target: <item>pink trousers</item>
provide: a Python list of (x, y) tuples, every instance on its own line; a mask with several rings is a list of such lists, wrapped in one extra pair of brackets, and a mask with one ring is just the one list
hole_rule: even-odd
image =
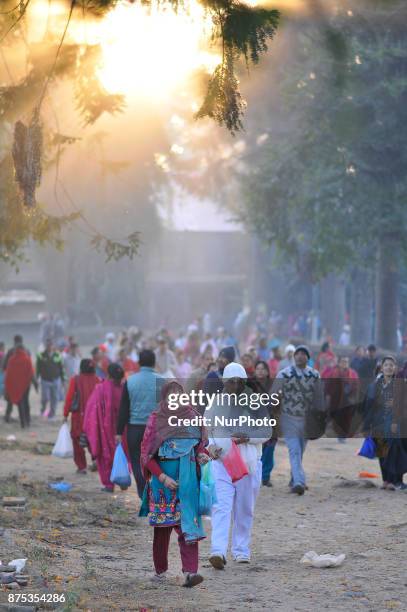
[(112, 460), (101, 457), (96, 460), (99, 476), (102, 484), (106, 487), (113, 489), (114, 487), (113, 483), (111, 483), (110, 478), (113, 462)]

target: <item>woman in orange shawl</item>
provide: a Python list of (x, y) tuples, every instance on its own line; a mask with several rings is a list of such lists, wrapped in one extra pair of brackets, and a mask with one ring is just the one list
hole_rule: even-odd
[(5, 391), (8, 402), (17, 405), (19, 413), (21, 427), (24, 428), (30, 426), (30, 417), (29, 394), (31, 383), (37, 388), (31, 357), (29, 355), (23, 347), (16, 347), (8, 360), (5, 375)]

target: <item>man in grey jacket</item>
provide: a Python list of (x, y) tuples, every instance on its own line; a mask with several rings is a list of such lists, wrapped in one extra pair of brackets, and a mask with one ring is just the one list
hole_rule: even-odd
[(291, 477), (289, 485), (293, 493), (303, 495), (306, 489), (306, 478), (302, 463), (307, 441), (307, 420), (313, 411), (321, 413), (324, 409), (323, 392), (319, 372), (308, 365), (310, 357), (309, 349), (305, 345), (300, 345), (295, 349), (294, 356), (295, 364), (285, 368), (278, 373), (273, 385), (272, 392), (279, 392), (281, 399), (281, 409), (280, 426), (288, 449), (291, 469)]

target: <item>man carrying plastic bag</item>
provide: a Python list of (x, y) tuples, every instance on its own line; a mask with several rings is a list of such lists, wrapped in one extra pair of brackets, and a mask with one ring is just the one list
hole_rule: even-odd
[[(239, 563), (249, 563), (251, 534), (254, 516), (254, 509), (261, 482), (261, 465), (262, 443), (268, 440), (272, 434), (271, 427), (258, 428), (250, 427), (250, 430), (236, 432), (237, 427), (212, 428), (209, 450), (212, 460), (212, 467), (217, 499), (212, 508), (212, 533), (210, 563), (216, 569), (225, 569), (230, 526), (233, 517), (231, 553), (234, 560)], [(212, 407), (210, 415), (213, 424), (216, 417), (223, 417), (227, 420), (246, 415), (261, 419), (269, 416), (266, 407), (250, 408), (251, 389), (246, 386), (247, 373), (239, 363), (232, 362), (227, 365), (223, 372), (224, 393), (219, 403)], [(235, 452), (239, 453), (239, 461), (228, 462), (228, 458)], [(243, 467), (238, 475), (232, 470), (238, 462)], [(247, 402), (241, 402), (243, 394), (247, 396)]]

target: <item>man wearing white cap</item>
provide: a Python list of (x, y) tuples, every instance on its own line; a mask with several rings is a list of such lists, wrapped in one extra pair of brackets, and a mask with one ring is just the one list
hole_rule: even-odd
[(280, 371), (288, 367), (290, 367), (294, 365), (294, 356), (295, 346), (291, 344), (288, 344), (285, 349), (284, 353), (285, 357), (280, 361), (278, 370)]
[[(252, 428), (244, 430), (233, 425), (229, 428), (216, 429), (212, 426), (209, 452), (213, 459), (212, 466), (216, 489), (217, 502), (212, 508), (212, 534), (210, 562), (215, 569), (225, 569), (228, 546), (230, 525), (233, 518), (231, 553), (234, 560), (239, 563), (250, 563), (250, 545), (255, 503), (261, 483), (261, 463), (262, 445), (271, 435), (271, 428)], [(245, 415), (261, 419), (267, 413), (267, 408), (254, 409), (250, 407), (250, 397), (251, 391), (246, 385), (247, 374), (242, 365), (232, 361), (225, 368), (222, 375), (224, 386), (223, 399), (208, 414), (213, 424), (215, 415), (234, 418)], [(232, 440), (237, 444), (249, 473), (239, 480), (233, 482), (223, 463), (222, 459), (230, 449)], [(248, 401), (244, 401), (245, 393)]]
[(114, 362), (116, 360), (117, 356), (117, 347), (115, 341), (115, 334), (112, 332), (106, 333), (105, 340), (106, 354), (110, 362)]

